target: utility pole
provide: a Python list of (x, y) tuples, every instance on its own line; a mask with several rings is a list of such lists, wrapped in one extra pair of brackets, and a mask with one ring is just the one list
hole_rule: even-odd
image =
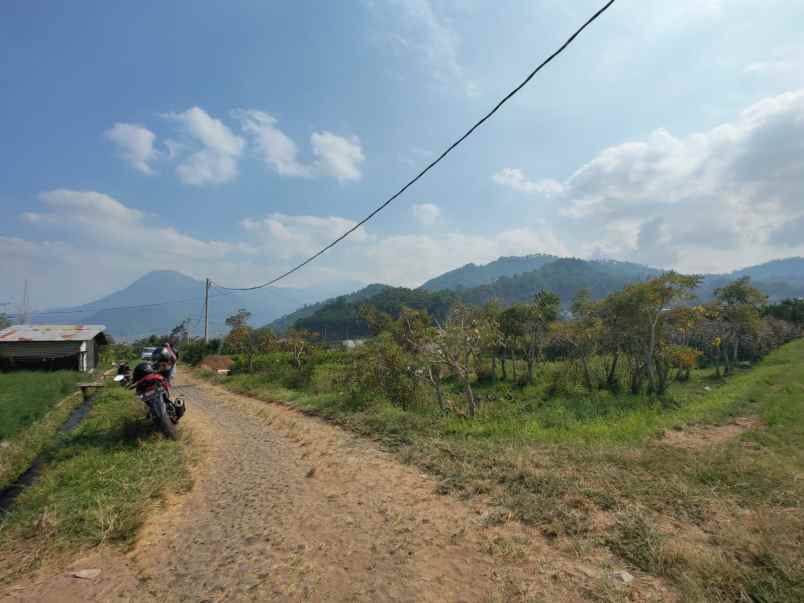
[(204, 342), (207, 343), (208, 341), (208, 303), (209, 297), (210, 279), (206, 277), (205, 282), (204, 309)]
[(27, 324), (31, 321), (30, 312), (29, 282), (27, 278), (24, 285), (24, 290), (22, 302), (18, 309), (18, 313), (17, 320), (18, 324)]

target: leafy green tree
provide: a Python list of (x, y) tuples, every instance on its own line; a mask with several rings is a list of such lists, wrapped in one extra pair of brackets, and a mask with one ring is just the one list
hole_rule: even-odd
[(254, 359), (259, 354), (271, 351), (275, 346), (276, 342), (276, 338), (272, 331), (268, 328), (256, 329), (246, 324), (243, 324), (232, 329), (226, 337), (224, 341), (225, 348), (236, 354), (242, 355), (246, 362), (248, 372), (254, 371)]
[[(674, 306), (692, 297), (692, 291), (700, 282), (700, 276), (684, 276), (674, 272), (667, 272), (656, 278), (640, 283), (634, 283), (611, 295), (601, 305), (601, 317), (608, 332), (602, 340), (628, 356), (631, 392), (637, 394), (642, 390), (644, 379), (648, 384), (648, 391), (655, 394), (662, 394), (666, 386), (657, 369), (657, 353), (663, 344), (664, 326)], [(612, 329), (616, 329), (617, 333), (612, 335)]]
[(722, 322), (723, 332), (721, 348), (726, 365), (726, 374), (729, 374), (738, 361), (740, 341), (744, 338), (755, 336), (759, 328), (761, 315), (759, 311), (768, 299), (764, 294), (751, 285), (750, 277), (743, 277), (723, 287), (715, 290), (715, 298), (719, 315)]
[(590, 360), (596, 354), (599, 347), (604, 324), (598, 315), (596, 306), (591, 302), (588, 290), (582, 289), (576, 295), (571, 306), (573, 318), (567, 321), (553, 323), (552, 336), (570, 350), (574, 361), (579, 364), (583, 375), (584, 385), (590, 393), (596, 389), (590, 366)]
[(465, 392), (468, 417), (474, 417), (478, 409), (478, 402), (472, 387), (472, 380), (476, 373), (477, 365), (482, 350), (488, 347), (488, 341), (496, 336), (495, 327), (482, 313), (458, 303), (450, 313), (446, 322), (442, 325), (436, 325), (432, 346), (432, 353), (446, 366), (452, 371)]
[(8, 318), (6, 314), (2, 313), (0, 313), (0, 329), (4, 329), (10, 326), (11, 326), (11, 322)]
[(804, 327), (804, 298), (798, 298), (796, 299), (786, 299), (778, 303), (765, 306), (762, 310), (763, 315), (772, 317), (781, 320), (787, 321), (796, 325), (800, 328)]
[(225, 319), (225, 324), (232, 330), (239, 328), (246, 325), (251, 317), (251, 313), (244, 308), (240, 308), (236, 313), (232, 315)]
[(520, 345), (525, 333), (524, 324), (525, 326), (527, 311), (523, 305), (516, 304), (504, 310), (500, 315), (499, 322), (499, 327), (501, 336), (500, 340), (503, 351), (502, 362), (503, 378), (507, 378), (505, 360), (505, 351), (507, 351), (510, 357), (512, 378), (515, 382), (517, 378), (516, 367), (517, 359), (519, 355)]
[(558, 320), (560, 307), (560, 298), (555, 293), (540, 291), (534, 296), (533, 303), (525, 306), (522, 315), (522, 349), (524, 350), (527, 367), (527, 383), (532, 386), (534, 379), (534, 365), (542, 357), (544, 348), (547, 342), (551, 324)]

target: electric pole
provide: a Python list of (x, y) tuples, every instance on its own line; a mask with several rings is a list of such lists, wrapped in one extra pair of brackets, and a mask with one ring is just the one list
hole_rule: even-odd
[(205, 282), (204, 307), (204, 342), (207, 343), (208, 341), (208, 303), (209, 297), (210, 279), (206, 277)]
[(18, 324), (28, 324), (31, 319), (30, 314), (31, 310), (30, 307), (29, 286), (29, 282), (26, 278), (24, 286), (24, 290), (22, 302), (18, 309), (18, 313), (17, 320)]

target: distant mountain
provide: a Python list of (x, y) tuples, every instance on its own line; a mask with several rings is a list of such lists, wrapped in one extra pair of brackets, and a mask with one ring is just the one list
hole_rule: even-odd
[[(633, 263), (614, 261), (595, 261), (547, 256), (528, 256), (524, 258), (504, 258), (485, 266), (468, 265), (431, 280), (416, 290), (386, 287), (372, 296), (370, 289), (364, 289), (353, 297), (344, 296), (305, 308), (304, 312), (285, 317), (273, 324), (282, 324), (285, 329), (292, 325), (320, 333), (331, 340), (363, 336), (368, 333), (367, 326), (358, 316), (359, 306), (365, 303), (392, 315), (397, 315), (402, 307), (422, 308), (432, 315), (443, 319), (451, 305), (458, 301), (479, 306), (495, 298), (505, 305), (530, 300), (540, 289), (557, 293), (566, 307), (580, 289), (588, 289), (594, 299), (599, 299), (633, 282), (646, 280), (661, 274), (661, 270)], [(701, 302), (710, 299), (716, 289), (741, 276), (751, 276), (754, 285), (767, 294), (772, 302), (791, 297), (804, 296), (804, 259), (791, 258), (720, 275), (706, 275), (696, 293)], [(511, 274), (477, 286), (467, 284), (486, 279), (494, 272), (507, 272)], [(541, 264), (537, 269), (517, 273), (517, 268), (531, 263)], [(440, 288), (446, 283), (453, 283), (453, 288)]]
[[(148, 335), (165, 333), (187, 318), (192, 318), (191, 331), (197, 335), (203, 332), (203, 304), (204, 282), (174, 271), (154, 271), (145, 275), (127, 287), (93, 302), (73, 308), (61, 308), (56, 311), (36, 316), (35, 321), (39, 323), (85, 323), (106, 325), (108, 333), (119, 339), (129, 340)], [(253, 312), (251, 322), (258, 325), (267, 323), (300, 307), (332, 295), (334, 289), (312, 289), (270, 287), (252, 292), (226, 292), (212, 288), (210, 292), (209, 329), (211, 335), (226, 333), (225, 319), (241, 307)]]
[(485, 265), (467, 264), (462, 267), (449, 271), (424, 283), (421, 288), (430, 291), (463, 288), (470, 288), (492, 283), (501, 277), (508, 277), (536, 270), (547, 264), (560, 259), (556, 256), (541, 254), (537, 254), (519, 257), (502, 257), (497, 260)]
[(758, 265), (734, 271), (727, 276), (737, 278), (743, 276), (749, 276), (753, 280), (769, 282), (800, 282), (804, 281), (804, 258), (800, 257), (792, 257), (790, 258), (775, 260)]
[(326, 306), (335, 303), (354, 303), (371, 298), (385, 290), (391, 288), (387, 285), (379, 284), (371, 284), (353, 293), (307, 305), (293, 312), (271, 322), (268, 326), (278, 333), (284, 333), (291, 328), (295, 326), (298, 321), (308, 318)]
[(509, 277), (501, 277), (492, 283), (469, 289), (457, 289), (458, 296), (466, 303), (481, 305), (493, 299), (499, 300), (504, 306), (531, 299), (535, 293), (541, 290), (550, 291), (559, 295), (563, 304), (568, 305), (579, 289), (588, 289), (593, 299), (599, 299), (635, 281), (646, 280), (660, 274), (659, 270), (632, 263), (608, 261), (591, 261), (564, 258), (555, 260), (546, 264), (539, 269)]

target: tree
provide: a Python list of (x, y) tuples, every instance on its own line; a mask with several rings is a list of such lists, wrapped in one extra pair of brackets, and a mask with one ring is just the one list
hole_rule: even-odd
[(502, 364), (503, 374), (503, 378), (507, 378), (505, 363), (505, 352), (507, 349), (511, 362), (512, 378), (515, 382), (517, 377), (516, 370), (516, 362), (520, 344), (525, 332), (524, 330), (525, 318), (527, 313), (525, 307), (521, 305), (513, 305), (502, 312), (499, 319), (499, 328), (501, 336), (500, 340), (503, 351), (503, 360)]
[(224, 341), (225, 348), (235, 353), (240, 354), (245, 358), (248, 372), (253, 371), (255, 358), (258, 354), (268, 352), (275, 346), (276, 338), (272, 331), (268, 328), (257, 329), (245, 324), (232, 329)]
[(289, 330), (284, 339), (284, 348), (291, 353), (292, 361), (295, 367), (301, 372), (312, 348), (310, 341), (312, 334), (308, 331), (296, 329)]
[(767, 301), (767, 297), (761, 292), (750, 284), (750, 277), (745, 276), (721, 288), (715, 290), (715, 297), (720, 316), (723, 322), (726, 345), (722, 347), (726, 366), (726, 374), (729, 374), (739, 358), (739, 348), (741, 339), (755, 335), (758, 329), (761, 316), (760, 309)]
[(442, 386), (442, 372), (445, 367), (445, 360), (434, 340), (436, 336), (436, 331), (431, 322), (426, 310), (415, 310), (403, 308), (397, 321), (391, 325), (390, 329), (395, 339), (403, 350), (409, 354), (409, 361), (410, 371), (417, 380), (432, 388), (436, 397), (441, 412), (446, 412)]
[(496, 384), (497, 378), (497, 358), (502, 352), (503, 374), (505, 374), (503, 337), (500, 331), (500, 323), (501, 309), (498, 300), (493, 299), (486, 303), (483, 309), (484, 318), (490, 324), (494, 325), (494, 330), (497, 336), (492, 338), (488, 341), (488, 348), (487, 352), (491, 358), (491, 368), (492, 382)]
[(2, 313), (0, 313), (0, 329), (4, 329), (10, 326), (11, 326), (11, 322), (8, 318), (6, 314)]
[(251, 317), (251, 313), (244, 308), (240, 308), (236, 313), (232, 315), (225, 319), (225, 324), (232, 330), (239, 328), (246, 325)]
[(595, 386), (590, 367), (590, 360), (597, 352), (602, 332), (602, 321), (598, 315), (596, 306), (591, 302), (588, 290), (581, 289), (576, 294), (571, 307), (573, 316), (571, 320), (553, 324), (552, 331), (554, 339), (571, 350), (572, 357), (581, 367), (585, 386), (590, 393), (594, 391)]
[(479, 407), (471, 385), (481, 350), (488, 345), (489, 339), (496, 336), (495, 327), (483, 315), (464, 305), (458, 303), (451, 311), (444, 325), (436, 325), (432, 347), (432, 353), (453, 372), (465, 392), (467, 404), (467, 413), (469, 417), (474, 417)]
[(172, 345), (176, 345), (182, 342), (189, 342), (189, 325), (193, 319), (189, 318), (186, 318), (172, 329), (168, 337), (168, 341), (170, 341)]
[(558, 319), (560, 306), (560, 299), (555, 293), (540, 291), (534, 297), (533, 303), (524, 307), (522, 329), (523, 349), (525, 353), (527, 368), (527, 381), (529, 385), (533, 385), (533, 369), (535, 364), (541, 357), (547, 341), (550, 325)]

